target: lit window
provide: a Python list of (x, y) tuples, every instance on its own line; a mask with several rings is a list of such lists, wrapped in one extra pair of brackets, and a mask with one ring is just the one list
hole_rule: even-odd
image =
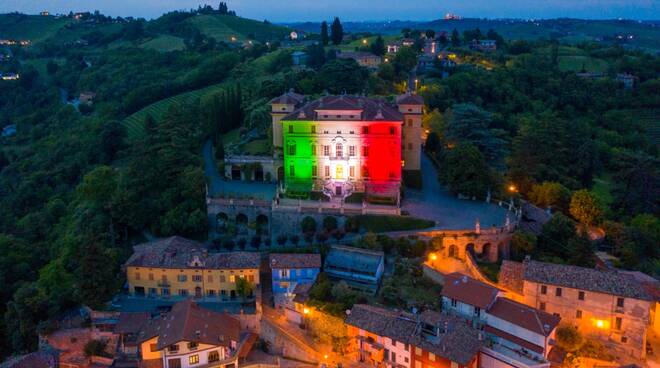
[(336, 144), (336, 157), (343, 157), (343, 145), (339, 143), (340, 144)]
[(422, 354), (422, 349), (416, 346), (415, 349), (415, 354), (419, 356), (423, 355)]
[(576, 317), (577, 319), (581, 319), (582, 317), (582, 311), (580, 310), (576, 310)]
[(199, 356), (198, 354), (194, 354), (194, 355), (189, 356), (189, 364), (198, 364), (199, 362)]
[(229, 278), (229, 282), (234, 283), (236, 280), (236, 276), (234, 275), (230, 275)]
[(434, 354), (430, 352), (429, 353), (429, 360), (431, 361), (435, 361), (435, 354)]

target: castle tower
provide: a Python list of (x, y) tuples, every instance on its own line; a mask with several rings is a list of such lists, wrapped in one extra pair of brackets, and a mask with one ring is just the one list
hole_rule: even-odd
[(283, 135), (282, 126), (280, 122), (283, 118), (294, 111), (304, 100), (304, 95), (298, 94), (290, 90), (290, 91), (280, 96), (273, 99), (269, 102), (271, 106), (272, 128), (272, 135), (274, 151), (274, 155), (278, 156), (281, 155), (283, 147)]
[(421, 96), (408, 92), (405, 94), (401, 95), (396, 98), (396, 103), (400, 112), (404, 115), (401, 146), (402, 152), (404, 181), (410, 175), (418, 176), (420, 169), (420, 160), (422, 140), (422, 119), (424, 102)]

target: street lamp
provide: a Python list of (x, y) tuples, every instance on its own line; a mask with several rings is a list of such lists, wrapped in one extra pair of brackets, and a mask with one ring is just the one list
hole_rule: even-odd
[(509, 185), (508, 190), (513, 193), (517, 192), (517, 188), (514, 184), (510, 184), (512, 185)]
[(367, 39), (363, 39), (362, 43), (365, 45), (369, 42), (368, 41)]
[(433, 253), (431, 253), (430, 256), (430, 260), (432, 261), (436, 261), (438, 257), (437, 258), (437, 254)]
[(419, 79), (418, 81), (418, 79), (415, 79), (414, 83), (415, 81), (415, 90), (419, 89), (418, 88)]
[(305, 315), (309, 314), (310, 310), (309, 309), (305, 307), (303, 310), (303, 312)]

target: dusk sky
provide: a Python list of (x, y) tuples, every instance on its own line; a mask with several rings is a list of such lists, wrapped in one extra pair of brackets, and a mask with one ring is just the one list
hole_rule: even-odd
[[(585, 18), (603, 18), (660, 19), (660, 0), (481, 0), (459, 1), (432, 0), (235, 0), (228, 0), (228, 6), (242, 16), (255, 19), (266, 19), (277, 22), (300, 21), (316, 21), (338, 16), (344, 20), (430, 20), (440, 18), (445, 12), (451, 12), (467, 17), (551, 18), (562, 17)], [(115, 16), (135, 16), (149, 18), (156, 17), (167, 11), (195, 7), (204, 1), (196, 0), (0, 0), (0, 13), (17, 11), (34, 14), (46, 9), (52, 13), (75, 11), (88, 11), (99, 10), (103, 13)], [(206, 2), (217, 8), (218, 1), (210, 2)]]

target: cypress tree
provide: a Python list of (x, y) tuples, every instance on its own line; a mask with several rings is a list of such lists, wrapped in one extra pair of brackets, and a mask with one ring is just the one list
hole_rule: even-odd
[(338, 17), (335, 17), (335, 18), (331, 26), (331, 38), (332, 42), (334, 45), (338, 45), (342, 42), (343, 38), (343, 27)]
[(329, 42), (328, 27), (328, 25), (326, 21), (323, 21), (321, 25), (321, 38), (322, 44), (323, 46), (327, 46)]

